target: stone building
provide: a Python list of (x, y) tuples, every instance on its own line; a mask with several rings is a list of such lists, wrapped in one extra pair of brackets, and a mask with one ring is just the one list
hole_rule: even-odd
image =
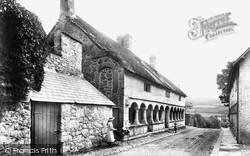
[(228, 92), (230, 96), (229, 101), (229, 115), (230, 125), (231, 129), (236, 137), (238, 143), (246, 144), (250, 144), (250, 104), (249, 106), (250, 98), (250, 48), (248, 48), (240, 57), (235, 60), (230, 70), (230, 72), (228, 84)]
[[(105, 140), (106, 135), (108, 118), (112, 116), (112, 108), (115, 104), (86, 80), (83, 78), (82, 65), (82, 43), (63, 33), (52, 31), (53, 35), (53, 41), (48, 34), (48, 41), (50, 44), (47, 49), (48, 53), (46, 57), (45, 71), (45, 75), (41, 91), (37, 92), (31, 92), (28, 97), (26, 102), (20, 102), (17, 104), (11, 104), (5, 105), (1, 103), (0, 120), (0, 155), (30, 155), (33, 153), (42, 153), (52, 155), (82, 151), (98, 146)], [(60, 20), (63, 20), (65, 14), (62, 14)], [(15, 149), (10, 151), (9, 149)]]
[[(127, 39), (122, 45), (116, 42), (106, 36), (94, 28), (74, 13), (74, 0), (61, 0), (61, 15), (59, 20), (48, 35), (48, 40), (49, 44), (54, 46), (58, 51), (57, 55), (60, 55), (61, 41), (66, 38), (74, 44), (81, 45), (82, 53), (78, 56), (82, 58), (82, 69), (84, 78), (88, 81), (110, 99), (115, 105), (113, 108), (114, 126), (119, 129), (129, 129), (132, 137), (154, 131), (172, 128), (174, 120), (176, 120), (179, 127), (185, 127), (184, 118), (184, 107), (186, 94), (147, 63), (139, 58), (132, 52), (128, 48), (131, 42)], [(121, 45), (128, 46), (124, 47)], [(131, 37), (126, 38), (130, 39)]]

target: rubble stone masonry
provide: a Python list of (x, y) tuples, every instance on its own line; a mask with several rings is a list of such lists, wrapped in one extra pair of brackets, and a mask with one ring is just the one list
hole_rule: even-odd
[[(59, 137), (62, 144), (63, 153), (69, 153), (81, 151), (95, 147), (100, 145), (105, 138), (106, 134), (106, 124), (109, 117), (112, 116), (112, 108), (109, 106), (96, 105), (76, 104), (61, 104), (61, 123), (60, 125), (61, 133)], [(56, 40), (56, 50), (59, 50), (60, 56), (51, 53), (47, 59), (46, 68), (53, 69), (60, 73), (82, 77), (83, 76), (82, 69), (86, 70), (92, 62), (90, 61), (86, 66), (86, 68), (82, 66), (82, 44), (71, 37), (62, 33), (61, 34), (57, 34), (60, 39)], [(112, 73), (108, 72), (101, 77), (108, 81), (102, 81), (103, 90), (108, 94), (113, 90), (112, 81)]]
[[(21, 102), (17, 104), (19, 105), (9, 105), (11, 104), (5, 105), (1, 105), (0, 124), (0, 154), (1, 156), (10, 155), (16, 155), (14, 154), (21, 155), (29, 155), (28, 149), (29, 150), (30, 149), (30, 145), (31, 141), (30, 136), (31, 120), (31, 116), (30, 103), (21, 103)], [(13, 153), (10, 152), (10, 149), (17, 149), (28, 150), (25, 152), (17, 153), (17, 151), (12, 151)]]
[(74, 152), (83, 151), (87, 149), (101, 145), (101, 143), (105, 140), (107, 129), (107, 121), (110, 116), (111, 116), (112, 112), (111, 113), (111, 108), (104, 106), (84, 105), (80, 105), (62, 104), (61, 106), (62, 110), (61, 117), (62, 117), (61, 122), (61, 142), (63, 142), (63, 152), (70, 153)]
[(82, 74), (82, 51), (82, 47), (80, 43), (61, 33), (59, 41), (61, 43), (54, 43), (57, 45), (59, 44), (61, 49), (60, 52), (61, 56), (55, 55), (56, 54), (51, 54), (47, 57), (47, 61), (45, 67), (51, 69), (56, 70), (57, 72), (66, 74), (70, 75), (81, 76)]

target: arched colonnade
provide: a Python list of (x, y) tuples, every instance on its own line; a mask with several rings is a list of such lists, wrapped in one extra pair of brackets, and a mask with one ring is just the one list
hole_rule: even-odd
[(184, 107), (171, 105), (161, 104), (149, 104), (134, 102), (133, 101), (130, 105), (129, 110), (129, 114), (128, 112), (129, 117), (129, 121), (130, 125), (150, 124), (155, 123), (165, 123), (165, 128), (168, 128), (170, 122), (176, 121), (180, 121), (184, 120)]

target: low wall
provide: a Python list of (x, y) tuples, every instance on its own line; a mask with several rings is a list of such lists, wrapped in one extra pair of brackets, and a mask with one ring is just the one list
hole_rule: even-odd
[(148, 129), (149, 133), (150, 132), (161, 130), (165, 128), (165, 126), (164, 122), (155, 122), (157, 123), (153, 123), (149, 124)]
[(133, 125), (129, 127), (130, 135), (131, 136), (135, 136), (147, 133), (148, 129), (148, 125)]

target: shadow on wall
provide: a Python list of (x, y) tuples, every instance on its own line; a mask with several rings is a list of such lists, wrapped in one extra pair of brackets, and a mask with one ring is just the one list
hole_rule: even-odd
[(185, 114), (185, 125), (191, 126), (199, 128), (206, 128), (221, 129), (221, 121), (215, 117), (211, 116), (211, 117), (206, 119), (199, 114)]

